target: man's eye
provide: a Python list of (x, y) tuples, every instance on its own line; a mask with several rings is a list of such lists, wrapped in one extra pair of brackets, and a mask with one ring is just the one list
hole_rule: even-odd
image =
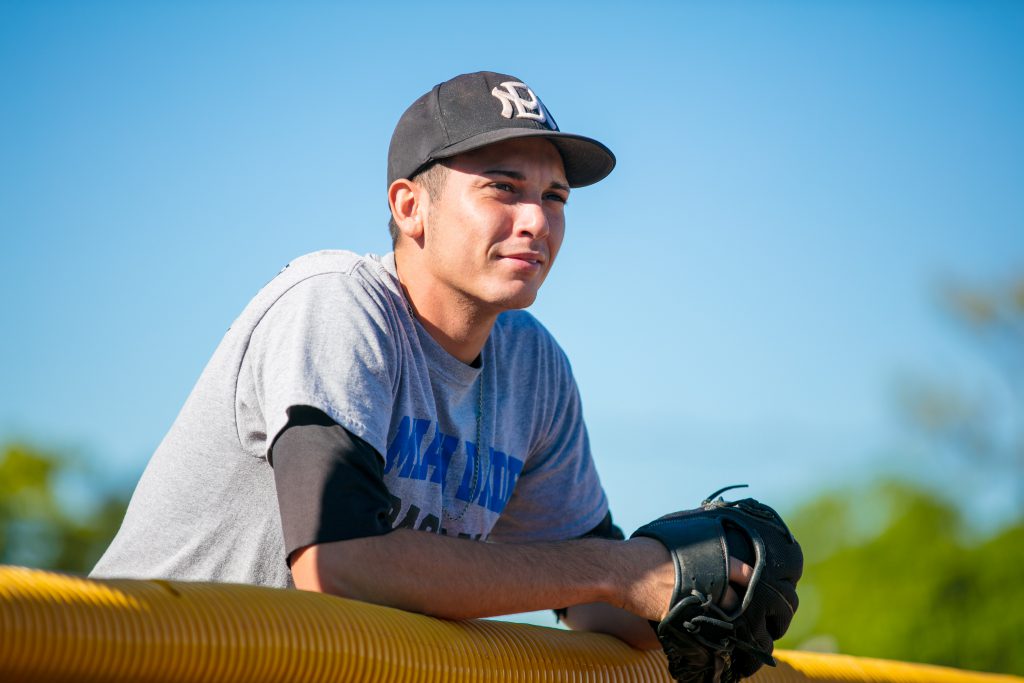
[(492, 183), (492, 187), (499, 190), (507, 192), (513, 192), (514, 190), (513, 186), (508, 183), (498, 182), (496, 183)]
[(546, 195), (546, 199), (553, 200), (563, 204), (567, 204), (568, 198), (560, 194), (556, 193), (549, 193)]

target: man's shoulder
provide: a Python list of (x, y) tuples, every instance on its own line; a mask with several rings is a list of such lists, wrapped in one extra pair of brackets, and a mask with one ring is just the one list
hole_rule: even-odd
[(263, 286), (249, 302), (232, 325), (234, 332), (250, 336), (257, 326), (274, 326), (273, 320), (285, 320), (295, 325), (300, 318), (308, 324), (326, 324), (338, 316), (367, 315), (383, 320), (401, 298), (400, 289), (386, 266), (387, 256), (363, 255), (341, 250), (324, 250), (303, 255), (291, 261)]
[(524, 310), (513, 310), (504, 312), (498, 317), (493, 334), (498, 342), (507, 350), (545, 357), (552, 361), (568, 365), (566, 354), (553, 335), (536, 317)]
[(387, 258), (371, 254), (361, 255), (346, 250), (323, 250), (300, 256), (292, 260), (265, 285), (254, 301), (261, 301), (265, 306), (273, 305), (286, 294), (298, 288), (307, 293), (336, 290), (340, 287), (360, 289), (381, 294), (391, 290), (397, 291), (397, 284), (386, 266)]
[(277, 279), (297, 280), (322, 274), (365, 275), (374, 275), (379, 276), (387, 272), (384, 266), (386, 257), (382, 257), (372, 254), (362, 255), (346, 250), (322, 250), (302, 255), (290, 261), (278, 274)]

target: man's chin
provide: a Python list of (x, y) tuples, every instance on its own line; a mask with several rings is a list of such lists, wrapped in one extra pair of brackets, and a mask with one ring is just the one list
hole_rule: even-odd
[(510, 293), (500, 299), (499, 306), (504, 310), (516, 310), (528, 308), (535, 302), (538, 294), (537, 289), (531, 289)]

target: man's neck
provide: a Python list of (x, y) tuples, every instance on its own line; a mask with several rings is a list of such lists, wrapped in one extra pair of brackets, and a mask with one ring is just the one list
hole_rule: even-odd
[(414, 314), (424, 328), (439, 345), (455, 358), (470, 365), (478, 358), (498, 316), (498, 312), (482, 312), (478, 307), (447, 290), (441, 291), (441, 285), (419, 275), (416, 268), (402, 268), (402, 260), (396, 251), (396, 268), (402, 288)]

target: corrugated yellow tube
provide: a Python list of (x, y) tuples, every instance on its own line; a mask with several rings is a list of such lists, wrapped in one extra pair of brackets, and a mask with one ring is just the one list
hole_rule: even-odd
[[(142, 681), (188, 683), (404, 681), (420, 682), (547, 681), (595, 682), (670, 681), (661, 652), (639, 652), (610, 637), (493, 621), (451, 622), (319, 594), (237, 585), (149, 580), (94, 580), (24, 568), (0, 566), (0, 681)], [(753, 681), (912, 681), (950, 683), (1014, 681), (1024, 683), (1024, 679), (861, 658), (780, 651), (778, 669), (763, 668)]]

